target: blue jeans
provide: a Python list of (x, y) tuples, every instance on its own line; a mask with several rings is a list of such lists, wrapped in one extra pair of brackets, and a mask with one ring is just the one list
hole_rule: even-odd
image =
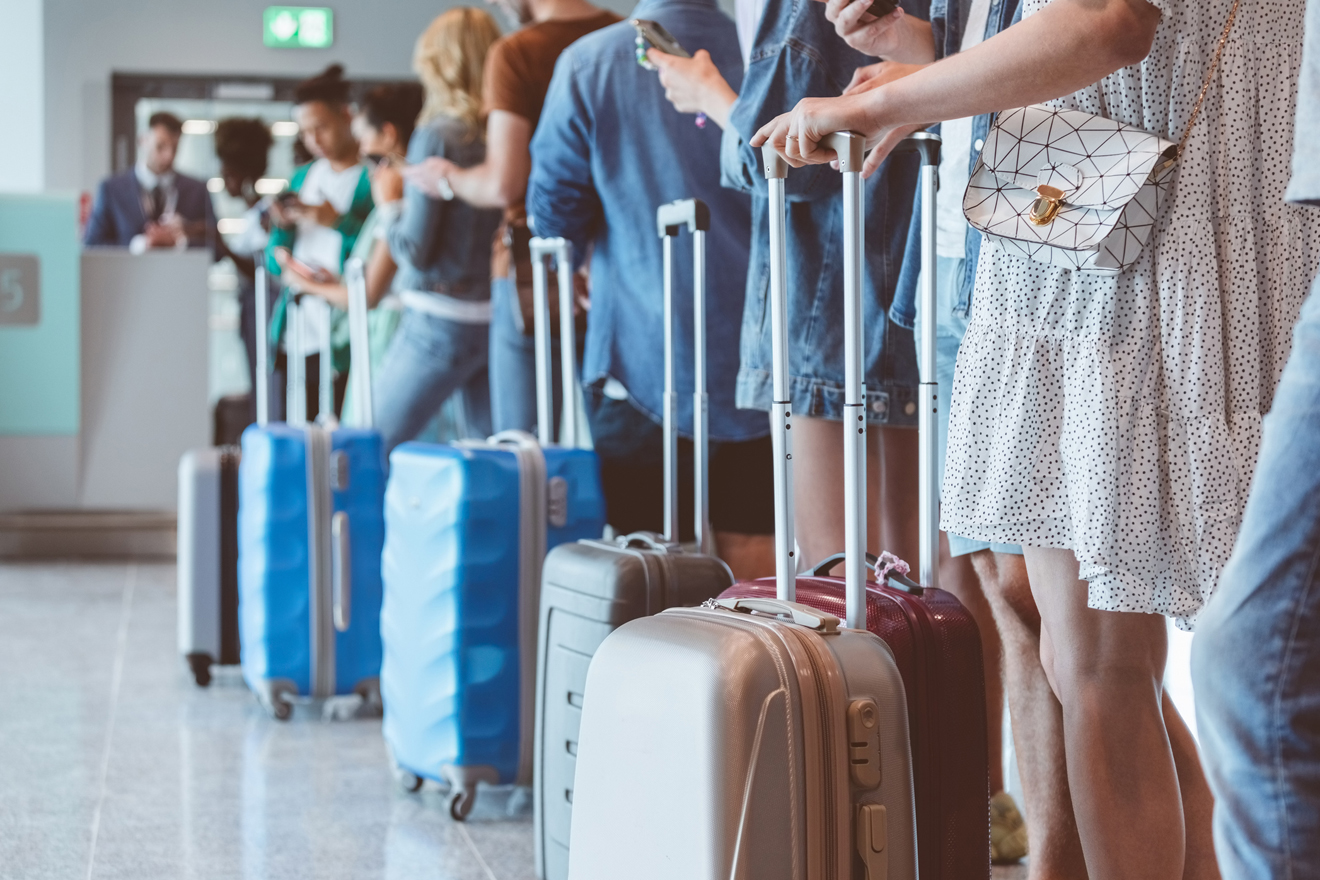
[[(940, 484), (943, 480), (950, 416), (950, 405), (958, 350), (970, 322), (970, 303), (960, 300), (960, 283), (965, 262), (962, 258), (939, 257), (937, 261), (936, 380), (938, 384), (938, 409), (939, 443), (937, 473)], [(1019, 545), (993, 543), (967, 538), (948, 532), (950, 555), (956, 557), (987, 549), (997, 552), (1021, 555), (1022, 551)], [(914, 333), (918, 348), (924, 316), (918, 296)]]
[(1193, 647), (1193, 671), (1201, 745), (1215, 798), (1214, 833), (1219, 865), (1225, 880), (1320, 877), (1320, 280), (1307, 299), (1294, 332), (1293, 349), (1264, 425), (1258, 464), (1236, 547), (1198, 624)]
[(461, 392), (468, 436), (483, 438), (491, 433), (487, 357), (488, 339), (486, 327), (461, 323), (410, 309), (406, 309), (373, 383), (373, 404), (376, 426), (382, 434), (387, 455), (395, 446), (418, 436), (452, 394)]
[[(519, 308), (515, 285), (510, 278), (492, 279), (492, 319), (489, 331), (489, 376), (492, 419), (494, 431), (519, 430), (535, 432), (537, 422), (534, 341), (532, 336), (523, 334), (520, 327)], [(558, 414), (561, 398), (560, 362), (557, 336), (551, 343), (552, 374), (551, 385), (554, 392), (553, 412)]]

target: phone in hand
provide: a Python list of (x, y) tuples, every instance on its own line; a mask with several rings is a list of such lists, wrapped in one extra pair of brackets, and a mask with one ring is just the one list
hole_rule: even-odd
[(662, 25), (655, 21), (640, 19), (633, 19), (631, 23), (638, 35), (638, 61), (643, 67), (654, 68), (645, 60), (645, 47), (642, 42), (648, 43), (657, 50), (666, 54), (684, 58), (693, 57)]
[(873, 0), (867, 14), (879, 19), (887, 16), (893, 13), (899, 7), (899, 0)]

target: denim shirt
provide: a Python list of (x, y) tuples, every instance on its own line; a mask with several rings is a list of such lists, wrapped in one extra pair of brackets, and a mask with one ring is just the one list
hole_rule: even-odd
[[(918, 203), (914, 211), (902, 270), (890, 315), (894, 321), (905, 327), (912, 328), (915, 322), (916, 296), (921, 263), (921, 207)], [(962, 46), (964, 21), (969, 5), (965, 0), (933, 0), (931, 7), (931, 21), (937, 60), (957, 53)], [(966, 233), (963, 273), (954, 305), (954, 315), (964, 319), (970, 315), (972, 294), (983, 234), (969, 226)], [(1021, 0), (992, 0), (984, 37), (988, 39), (1021, 19)], [(969, 163), (969, 173), (974, 167), (994, 119), (994, 114), (983, 114), (974, 118), (972, 128), (972, 148)]]
[[(714, 123), (698, 128), (695, 116), (677, 112), (665, 98), (656, 73), (639, 67), (635, 54), (635, 30), (623, 21), (580, 38), (560, 55), (531, 147), (533, 162), (526, 202), (536, 235), (571, 239), (579, 260), (591, 250), (591, 303), (582, 376), (589, 385), (613, 376), (627, 388), (634, 404), (658, 421), (663, 410), (663, 252), (654, 217), (660, 204), (697, 196), (711, 208), (711, 229), (707, 236), (707, 376), (710, 438), (738, 442), (768, 433), (766, 414), (735, 409), (734, 396), (739, 360), (739, 332), (750, 235), (749, 199), (719, 186), (720, 130)], [(689, 52), (706, 49), (733, 89), (741, 85), (742, 65), (734, 23), (710, 0), (643, 0), (632, 15), (660, 22)], [(693, 386), (692, 237), (685, 230), (673, 242), (674, 327), (679, 430), (690, 437)]]
[[(804, 98), (841, 95), (856, 69), (876, 60), (845, 45), (825, 16), (824, 4), (810, 0), (768, 0), (760, 21), (740, 94), (723, 137), (721, 166), (725, 185), (752, 193), (753, 238), (747, 289), (749, 308), (765, 300), (769, 277), (768, 198), (760, 152), (747, 143), (759, 128)], [(786, 180), (788, 268), (791, 324), (792, 374), (794, 409), (804, 415), (838, 419), (842, 413), (842, 326), (832, 336), (823, 328), (802, 328), (800, 322), (832, 321), (837, 308), (830, 308), (843, 286), (841, 253), (842, 198), (840, 174), (826, 164), (790, 170)], [(894, 378), (905, 372), (901, 365), (874, 362), (878, 359), (913, 358), (891, 342), (886, 320), (902, 263), (919, 168), (914, 154), (893, 157), (865, 185), (865, 229), (864, 314), (868, 415), (874, 421), (888, 422), (894, 402), (876, 373), (905, 385), (915, 385), (915, 361), (911, 367), (911, 383)], [(758, 337), (759, 316), (748, 313), (744, 330), (744, 371), (740, 402), (752, 406), (767, 395), (768, 349)], [(928, 13), (928, 0), (902, 0), (905, 10), (924, 19)]]
[[(480, 300), (489, 298), (490, 249), (493, 236), (502, 216), (502, 211), (475, 208), (457, 199), (448, 201), (432, 198), (410, 183), (405, 185), (401, 215), (388, 229), (386, 240), (398, 268), (394, 289), (441, 292), (460, 299)], [(409, 164), (416, 164), (431, 156), (445, 157), (463, 167), (479, 164), (484, 159), (485, 148), (481, 138), (470, 138), (467, 127), (453, 118), (441, 116), (433, 119), (415, 131), (410, 139), (407, 157)]]

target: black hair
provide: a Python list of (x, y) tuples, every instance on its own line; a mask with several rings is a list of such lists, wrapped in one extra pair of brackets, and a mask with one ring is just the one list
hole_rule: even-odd
[(424, 91), (421, 85), (415, 81), (377, 86), (368, 91), (361, 101), (359, 109), (366, 122), (374, 129), (381, 130), (386, 122), (394, 125), (402, 148), (406, 149), (424, 102)]
[(259, 118), (227, 118), (218, 123), (214, 133), (214, 149), (223, 167), (247, 180), (255, 181), (265, 175), (267, 167), (267, 156), (273, 140), (268, 126)]
[(331, 105), (344, 105), (349, 101), (350, 85), (344, 78), (344, 67), (337, 63), (331, 65), (319, 74), (301, 82), (295, 87), (295, 104), (304, 104), (318, 101)]
[(161, 111), (151, 115), (148, 121), (148, 130), (158, 127), (164, 128), (171, 134), (177, 137), (182, 134), (183, 122), (175, 115), (168, 112)]

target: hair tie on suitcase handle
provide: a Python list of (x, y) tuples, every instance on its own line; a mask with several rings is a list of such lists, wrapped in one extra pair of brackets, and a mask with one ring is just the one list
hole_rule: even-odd
[(910, 573), (910, 566), (905, 561), (885, 550), (873, 564), (877, 580), (881, 583), (920, 596), (924, 590), (921, 586), (906, 576)]

